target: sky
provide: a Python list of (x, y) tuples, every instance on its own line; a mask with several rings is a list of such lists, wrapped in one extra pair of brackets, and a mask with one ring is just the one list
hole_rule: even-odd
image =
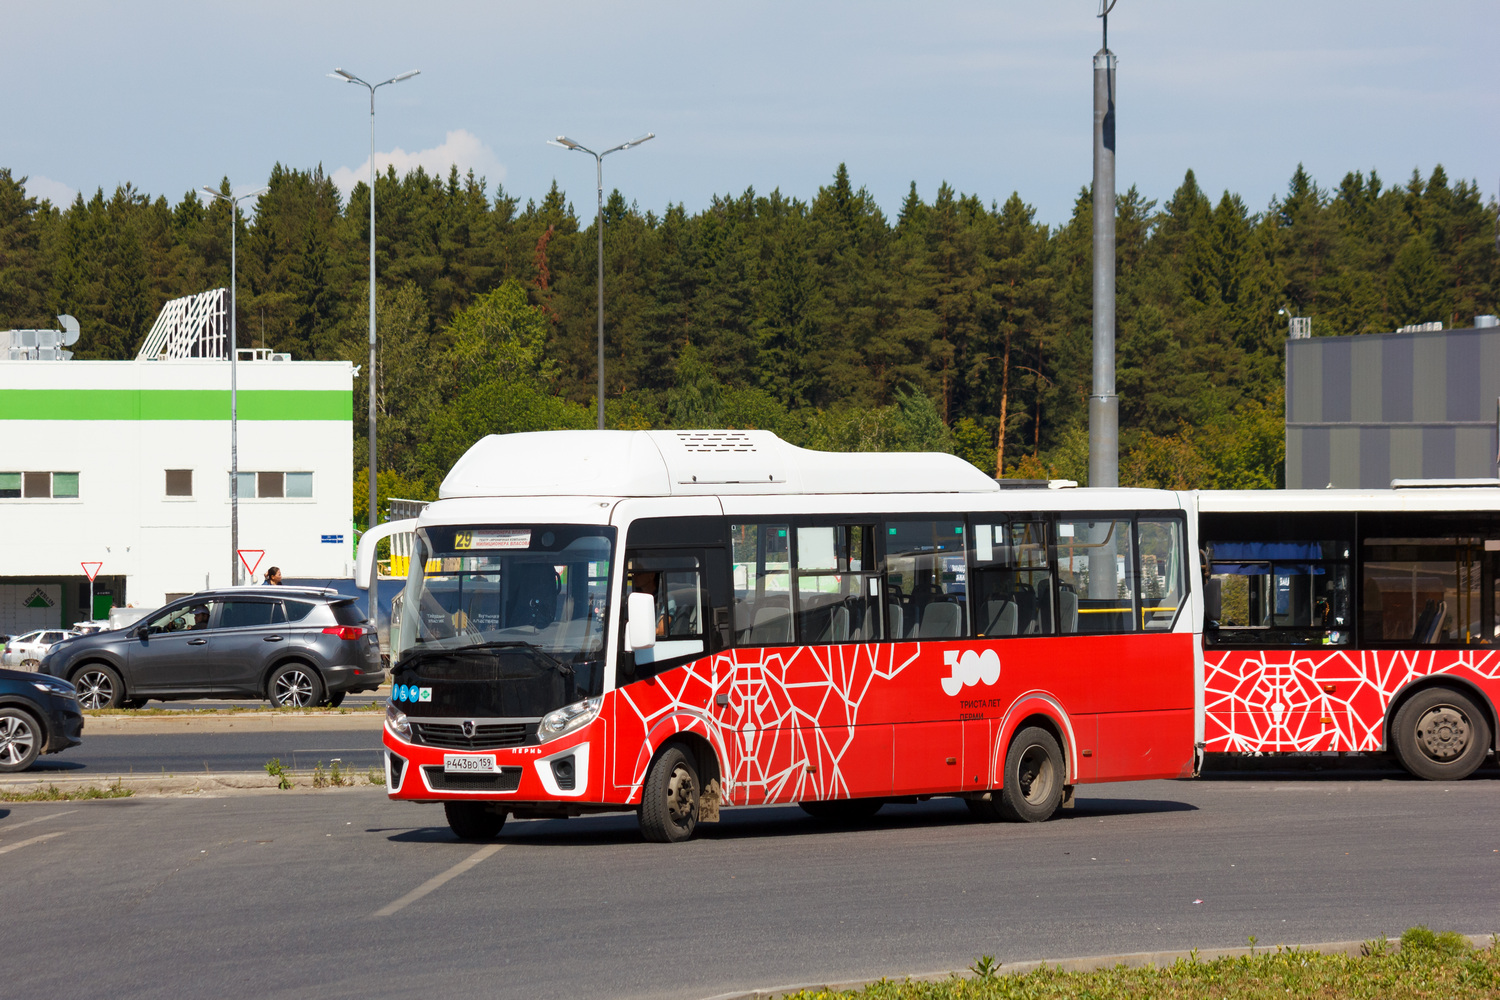
[[(1100, 47), (1098, 0), (699, 2), (319, 2), (4, 2), (7, 94), (0, 104), (0, 164), (55, 204), (125, 183), (175, 204), (186, 192), (228, 177), (237, 191), (261, 186), (275, 163), (306, 170), (320, 165), (346, 192), (369, 168), (369, 98), (365, 89), (326, 77), (339, 66), (374, 82), (417, 68), (421, 75), (377, 91), (376, 164), (445, 172), (452, 162), (525, 201), (543, 197), (554, 178), (583, 213), (593, 209), (593, 158), (546, 144), (560, 133), (599, 150), (653, 131), (655, 140), (605, 158), (604, 181), (646, 211), (681, 202), (692, 213), (749, 187), (809, 200), (842, 163), (893, 217), (912, 182), (929, 202), (942, 181), (991, 203), (1017, 191), (1045, 223), (1063, 223), (1091, 174), (1093, 53)], [(1255, 0), (1120, 0), (1109, 19), (1109, 44), (1118, 57), (1118, 185), (1165, 202), (1190, 167), (1212, 198), (1229, 189), (1258, 211), (1283, 192), (1299, 161), (1326, 188), (1352, 170), (1376, 171), (1390, 184), (1442, 163), (1450, 178), (1476, 181), (1489, 201), (1500, 183), (1500, 4), (1493, 0)]]

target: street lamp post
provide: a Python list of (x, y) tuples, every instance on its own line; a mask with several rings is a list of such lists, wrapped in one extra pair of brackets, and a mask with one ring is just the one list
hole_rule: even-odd
[(641, 144), (655, 137), (653, 132), (598, 153), (564, 136), (559, 136), (548, 143), (572, 150), (582, 151), (596, 158), (597, 202), (597, 253), (598, 261), (597, 302), (597, 425), (601, 431), (605, 428), (604, 290), (604, 269), (602, 197), (602, 158), (614, 152), (625, 150)]
[(369, 186), (370, 210), (369, 233), (369, 320), (368, 343), (369, 348), (368, 451), (368, 489), (369, 506), (367, 527), (374, 527), (378, 521), (376, 459), (376, 294), (375, 221), (375, 91), (380, 87), (409, 79), (420, 74), (419, 70), (409, 71), (373, 85), (339, 67), (329, 77), (341, 81), (364, 86), (368, 89), (370, 98), (370, 177)]
[(229, 351), (231, 366), (231, 549), (231, 585), (239, 585), (239, 572), (237, 428), (237, 332), (236, 327), (237, 303), (237, 227), (240, 202), (266, 192), (269, 188), (263, 187), (237, 196), (225, 194), (205, 185), (202, 190), (213, 198), (229, 202), (231, 206), (231, 227), (230, 340)]

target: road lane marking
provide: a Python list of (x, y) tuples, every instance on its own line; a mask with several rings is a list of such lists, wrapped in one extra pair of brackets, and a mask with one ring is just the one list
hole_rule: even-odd
[(4, 854), (35, 843), (48, 840), (63, 835), (69, 831), (60, 831), (46, 834), (45, 834), (12, 844), (0, 847), (0, 854)]
[(51, 814), (9, 825), (0, 828), (0, 836), (6, 835), (13, 831), (29, 825), (61, 817), (78, 811), (74, 809)]
[(505, 844), (493, 844), (481, 848), (467, 858), (440, 874), (428, 880), (410, 892), (370, 915), (373, 918), (389, 916), (440, 887), (448, 881), (468, 871), (500, 850)]

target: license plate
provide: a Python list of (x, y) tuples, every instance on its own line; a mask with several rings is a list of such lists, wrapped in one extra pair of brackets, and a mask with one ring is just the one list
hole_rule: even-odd
[(498, 773), (499, 769), (494, 755), (444, 754), (444, 772), (479, 773)]

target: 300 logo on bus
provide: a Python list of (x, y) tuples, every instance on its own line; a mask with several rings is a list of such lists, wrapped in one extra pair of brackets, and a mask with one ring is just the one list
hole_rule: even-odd
[(951, 668), (951, 676), (941, 678), (942, 689), (950, 696), (956, 696), (965, 687), (971, 687), (980, 683), (991, 685), (997, 683), (1001, 670), (1001, 664), (997, 653), (991, 648), (981, 652), (949, 650), (944, 652), (944, 663)]

